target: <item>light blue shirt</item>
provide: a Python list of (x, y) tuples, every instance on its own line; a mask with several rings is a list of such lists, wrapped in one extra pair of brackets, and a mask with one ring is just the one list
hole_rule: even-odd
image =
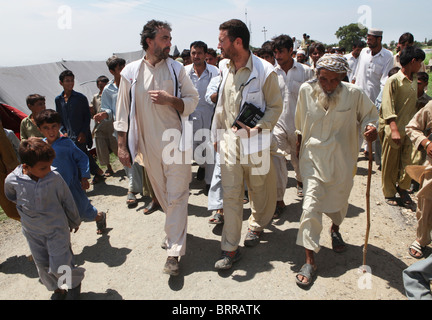
[(115, 121), (116, 117), (116, 105), (118, 93), (119, 88), (115, 84), (114, 80), (111, 80), (105, 87), (102, 94), (101, 99), (101, 112), (106, 112), (108, 115), (108, 119), (104, 119), (104, 121)]

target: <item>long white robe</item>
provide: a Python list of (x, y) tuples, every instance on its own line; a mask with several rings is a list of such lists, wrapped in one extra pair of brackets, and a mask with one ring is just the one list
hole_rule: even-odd
[[(181, 256), (185, 254), (189, 190), (189, 183), (191, 179), (191, 162), (178, 148), (179, 137), (182, 129), (182, 123), (176, 110), (170, 106), (154, 104), (151, 99), (149, 90), (164, 90), (171, 94), (176, 90), (166, 59), (153, 66), (144, 60), (140, 67), (135, 87), (135, 99), (136, 107), (134, 116), (137, 121), (137, 157), (133, 159), (145, 167), (154, 192), (160, 204), (166, 215), (165, 230), (167, 235), (166, 240), (168, 256)], [(118, 131), (128, 132), (130, 96), (131, 82), (122, 75), (118, 96), (117, 110), (115, 126)], [(181, 97), (184, 103), (184, 111), (181, 116), (189, 116), (195, 109), (199, 98), (198, 93), (182, 67), (177, 77), (181, 91)], [(170, 163), (171, 158), (165, 152), (171, 150), (176, 151), (184, 160), (177, 163)], [(164, 136), (168, 132), (177, 133), (177, 143), (171, 141), (170, 135)]]
[(314, 251), (319, 252), (319, 237), (322, 227), (322, 213), (327, 213), (338, 226), (344, 219), (348, 206), (348, 200), (353, 184), (359, 147), (358, 135), (359, 129), (363, 130), (370, 123), (375, 124), (378, 119), (378, 114), (375, 106), (362, 90), (356, 86), (342, 81), (338, 103), (327, 110), (317, 103), (317, 97), (313, 89), (320, 84), (316, 80), (304, 84), (300, 89), (295, 121), (297, 133), (302, 135), (302, 140), (300, 152), (300, 169), (303, 180), (303, 190), (304, 194), (303, 207), (303, 212), (297, 240), (297, 244)]

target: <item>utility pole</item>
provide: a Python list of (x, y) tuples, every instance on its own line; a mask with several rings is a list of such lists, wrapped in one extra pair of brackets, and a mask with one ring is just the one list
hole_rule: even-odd
[(267, 30), (266, 30), (265, 26), (262, 31), (264, 34), (264, 42), (266, 42), (266, 33), (269, 31)]

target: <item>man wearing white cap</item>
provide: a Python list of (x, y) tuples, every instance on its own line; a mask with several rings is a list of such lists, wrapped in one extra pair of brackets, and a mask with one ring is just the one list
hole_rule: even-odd
[[(362, 50), (358, 58), (358, 62), (356, 70), (352, 79), (352, 82), (361, 87), (372, 101), (375, 102), (380, 92), (383, 88), (388, 78), (388, 74), (393, 66), (393, 56), (392, 52), (382, 47), (382, 41), (383, 31), (376, 29), (369, 29), (367, 37), (367, 44), (368, 48)], [(365, 155), (367, 156), (367, 152), (372, 152), (372, 150), (367, 150), (367, 145), (364, 144)]]
[(302, 215), (296, 243), (305, 248), (306, 262), (296, 277), (296, 281), (299, 286), (304, 287), (312, 285), (317, 268), (314, 258), (314, 253), (318, 253), (320, 249), (319, 241), (322, 228), (322, 212), (332, 219), (331, 234), (333, 250), (339, 253), (345, 251), (346, 247), (339, 232), (339, 228), (347, 213), (349, 196), (353, 185), (353, 179), (356, 168), (359, 146), (358, 134), (359, 130), (363, 131), (365, 139), (373, 142), (377, 137), (377, 132), (375, 124), (378, 119), (378, 114), (375, 106), (365, 93), (356, 86), (342, 81), (349, 70), (348, 62), (343, 56), (336, 54), (326, 54), (317, 61), (317, 78), (302, 85), (300, 89), (296, 112), (295, 122), (298, 136), (298, 151), (303, 184), (304, 199)]
[(367, 43), (368, 47), (361, 52), (355, 74), (353, 79), (354, 83), (361, 87), (372, 101), (375, 101), (379, 94), (381, 89), (383, 88), (388, 77), (388, 73), (393, 66), (393, 53), (382, 47), (382, 41), (383, 31), (375, 29), (370, 29), (367, 36)]

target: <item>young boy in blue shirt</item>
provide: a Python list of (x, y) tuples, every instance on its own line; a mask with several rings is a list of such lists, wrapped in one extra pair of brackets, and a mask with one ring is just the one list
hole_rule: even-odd
[(69, 138), (60, 136), (59, 130), (61, 125), (61, 118), (59, 113), (50, 109), (48, 109), (38, 114), (35, 118), (36, 123), (39, 129), (45, 137), (45, 141), (55, 150), (56, 155), (53, 161), (53, 166), (61, 175), (70, 189), (78, 209), (81, 219), (85, 222), (96, 221), (97, 229), (97, 234), (102, 234), (106, 228), (106, 213), (98, 211), (90, 202), (84, 190), (89, 189), (89, 184), (88, 179), (90, 178), (89, 165), (89, 161), (87, 155), (78, 148)]
[(56, 111), (61, 115), (61, 124), (60, 128), (62, 133), (66, 135), (75, 143), (77, 147), (85, 153), (89, 157), (90, 173), (94, 175), (93, 182), (94, 184), (104, 180), (103, 172), (87, 149), (92, 147), (93, 141), (90, 129), (91, 114), (88, 99), (82, 94), (73, 90), (75, 82), (75, 77), (72, 71), (66, 70), (59, 75), (59, 83), (64, 89), (62, 93), (55, 98)]
[[(8, 175), (5, 181), (5, 195), (10, 201), (14, 202), (21, 218), (22, 232), (26, 238), (41, 281), (50, 291), (54, 291), (51, 299), (62, 299), (66, 298), (77, 299), (80, 293), (81, 282), (84, 277), (84, 269), (75, 267), (73, 261), (73, 255), (70, 242), (70, 232), (74, 229), (77, 233), (81, 221), (71, 192), (60, 174), (52, 170), (51, 165), (56, 152), (47, 144), (39, 138), (32, 137), (20, 144), (19, 153), (22, 163), (12, 172)], [(71, 271), (65, 286), (62, 278), (66, 267)], [(69, 290), (66, 293), (66, 286)]]

